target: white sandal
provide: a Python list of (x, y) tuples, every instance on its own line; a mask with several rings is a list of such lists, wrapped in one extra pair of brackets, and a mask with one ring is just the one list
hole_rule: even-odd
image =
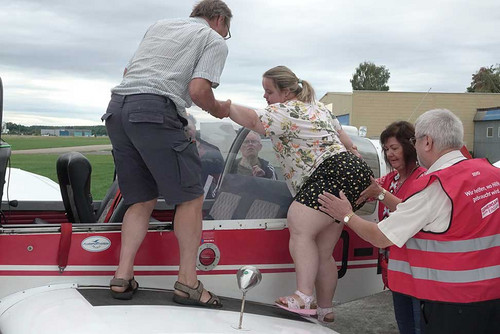
[(298, 296), (303, 302), (303, 305), (300, 305), (298, 300), (292, 296), (287, 296), (285, 299), (285, 303), (278, 299), (275, 302), (276, 305), (288, 311), (296, 313), (303, 315), (316, 315), (316, 305), (314, 302), (314, 296), (312, 295), (308, 296), (298, 290), (294, 294)]
[(326, 324), (334, 322), (335, 319), (333, 318), (325, 318), (325, 316), (331, 313), (332, 315), (333, 313), (333, 307), (326, 308), (322, 308), (318, 306), (317, 309), (317, 319), (322, 323)]

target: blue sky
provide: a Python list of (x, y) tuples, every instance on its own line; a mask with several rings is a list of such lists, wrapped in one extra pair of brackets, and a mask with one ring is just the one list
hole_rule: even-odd
[[(276, 0), (226, 0), (234, 15), (231, 27), (232, 38), (228, 41), (229, 53), (220, 86), (215, 92), (217, 98), (257, 107), (263, 107), (261, 73), (276, 65), (288, 65), (298, 76), (311, 82), (319, 99), (328, 91), (351, 92), (350, 80), (358, 64), (366, 60), (386, 66), (392, 74), (389, 83), (391, 91), (427, 92), (432, 86), (432, 92), (465, 92), (473, 74), (482, 66), (489, 66), (500, 62), (500, 1), (486, 0), (478, 2), (456, 0), (428, 1), (398, 1)], [(4, 120), (27, 125), (101, 125), (100, 116), (106, 110), (111, 88), (120, 82), (124, 66), (132, 55), (149, 25), (161, 18), (187, 17), (196, 1), (177, 1), (169, 0), (76, 1), (72, 0), (16, 1), (0, 0), (0, 72), (4, 85)], [(209, 115), (195, 110), (201, 121), (210, 119)]]

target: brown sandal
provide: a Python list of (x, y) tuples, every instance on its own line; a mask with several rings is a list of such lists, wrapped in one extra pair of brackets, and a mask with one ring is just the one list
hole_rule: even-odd
[(175, 294), (173, 298), (174, 302), (181, 304), (188, 305), (201, 306), (211, 308), (221, 308), (222, 304), (219, 298), (214, 294), (209, 291), (207, 291), (210, 295), (210, 299), (206, 302), (201, 302), (201, 299), (204, 288), (202, 283), (198, 279), (198, 285), (195, 289), (188, 286), (177, 281), (174, 285), (174, 289), (189, 295), (186, 297)]
[[(124, 300), (128, 300), (132, 299), (134, 293), (138, 290), (139, 286), (138, 282), (132, 276), (132, 279), (128, 280), (120, 278), (113, 277), (110, 282), (110, 291), (112, 297), (116, 299)], [(113, 286), (126, 288), (125, 290), (121, 292), (115, 291), (111, 289)]]

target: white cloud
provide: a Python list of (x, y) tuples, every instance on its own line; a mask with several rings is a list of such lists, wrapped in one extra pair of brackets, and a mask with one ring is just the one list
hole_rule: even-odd
[[(368, 60), (387, 67), (391, 71), (390, 90), (426, 92), (431, 86), (434, 92), (463, 92), (470, 83), (471, 75), (481, 67), (497, 64), (500, 47), (498, 32), (500, 25), (500, 2), (493, 0), (477, 2), (451, 0), (410, 2), (391, 0), (375, 2), (368, 0), (350, 2), (330, 0), (254, 0), (250, 1), (226, 0), (234, 15), (231, 26), (232, 38), (227, 42), (230, 50), (220, 87), (215, 92), (216, 97), (259, 108), (264, 106), (261, 85), (261, 76), (264, 71), (276, 65), (287, 65), (302, 78), (312, 83), (319, 98), (328, 91), (351, 91), (350, 80), (355, 69), (362, 62)], [(42, 2), (26, 0), (11, 1), (1, 0), (0, 20), (8, 33), (0, 33), (0, 75), (5, 83), (4, 120), (16, 119), (34, 122), (45, 121), (60, 125), (64, 122), (97, 124), (108, 103), (110, 88), (120, 83), (123, 68), (135, 50), (148, 26), (160, 18), (187, 17), (196, 1), (173, 1), (155, 0), (110, 2), (106, 1), (47, 0)]]
[[(49, 71), (13, 71), (0, 67), (4, 88), (4, 113), (3, 120), (15, 122), (11, 119), (25, 120), (31, 124), (63, 125), (82, 124), (100, 124), (100, 116), (105, 112), (113, 83), (102, 80), (84, 77), (80, 78), (68, 76), (61, 72)], [(50, 120), (50, 123), (33, 123), (38, 121), (45, 122)]]
[(64, 126), (81, 126), (102, 125), (101, 122), (98, 122), (90, 120), (76, 118), (60, 117), (53, 117), (40, 115), (40, 116), (23, 113), (9, 112), (8, 117), (4, 117), (3, 122), (10, 122), (27, 126), (36, 125)]

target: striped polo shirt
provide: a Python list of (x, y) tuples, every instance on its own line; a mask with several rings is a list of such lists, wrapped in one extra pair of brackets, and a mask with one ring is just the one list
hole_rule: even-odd
[(192, 102), (189, 92), (189, 83), (194, 78), (204, 78), (211, 82), (214, 89), (218, 86), (228, 52), (226, 42), (216, 31), (211, 28), (204, 18), (195, 18), (160, 20), (151, 26), (146, 33), (137, 50), (127, 65), (127, 72), (120, 84), (112, 89), (112, 93), (123, 95), (139, 94), (144, 93), (161, 95), (169, 98), (175, 103), (178, 113), (185, 118), (185, 109), (191, 106)]

